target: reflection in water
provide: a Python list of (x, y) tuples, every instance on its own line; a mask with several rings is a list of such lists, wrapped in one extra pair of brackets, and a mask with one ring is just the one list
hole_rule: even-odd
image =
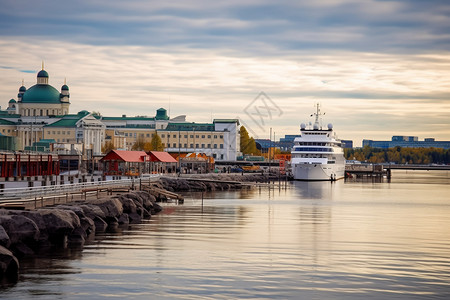
[(183, 206), (167, 205), (164, 212), (141, 224), (99, 236), (82, 250), (67, 250), (24, 263), (21, 278), (17, 285), (3, 290), (0, 295), (4, 299), (77, 299), (81, 298), (184, 299), (274, 299), (359, 299), (363, 298), (384, 299), (447, 299), (450, 295), (450, 229), (448, 193), (448, 178), (433, 174), (428, 182), (425, 174), (420, 174), (421, 180), (412, 184), (395, 173), (392, 182), (291, 182), (287, 188), (256, 188), (250, 191), (216, 192), (204, 195), (203, 210), (201, 206), (201, 194), (187, 195)]

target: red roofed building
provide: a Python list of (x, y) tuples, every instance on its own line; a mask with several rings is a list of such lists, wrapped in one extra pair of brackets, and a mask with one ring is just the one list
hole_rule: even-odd
[(104, 175), (117, 175), (138, 176), (144, 173), (148, 173), (150, 161), (150, 156), (146, 152), (142, 151), (133, 151), (115, 150), (111, 150), (108, 154), (104, 156), (101, 160), (104, 164)]
[(150, 157), (151, 165), (151, 169), (152, 173), (172, 173), (176, 172), (177, 164), (178, 164), (177, 160), (173, 158), (170, 154), (166, 152), (156, 151), (151, 151), (147, 153)]

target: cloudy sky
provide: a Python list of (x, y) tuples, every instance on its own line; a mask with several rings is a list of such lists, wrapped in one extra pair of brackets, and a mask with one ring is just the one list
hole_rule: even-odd
[(50, 76), (50, 84), (59, 89), (66, 78), (71, 94), (71, 113), (82, 110), (97, 111), (106, 116), (135, 115), (154, 116), (156, 109), (163, 107), (170, 111), (170, 116), (187, 115), (187, 121), (208, 122), (213, 118), (239, 118), (256, 138), (268, 138), (271, 127), (278, 136), (298, 133), (300, 123), (309, 121), (316, 102), (320, 103), (325, 114), (323, 123), (332, 123), (340, 138), (354, 140), (355, 145), (361, 145), (361, 139), (388, 140), (393, 135), (414, 135), (420, 138), (434, 137), (438, 140), (450, 140), (450, 1), (396, 0), (389, 1), (361, 0), (280, 1), (252, 0), (207, 1), (199, 0), (172, 1), (114, 0), (58, 1), (0, 0), (0, 104), (4, 109), (10, 99), (15, 97), (23, 79), (27, 88), (36, 83), (36, 75), (43, 61)]

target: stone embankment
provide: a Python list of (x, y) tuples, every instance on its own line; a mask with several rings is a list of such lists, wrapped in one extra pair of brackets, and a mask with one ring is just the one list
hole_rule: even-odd
[(89, 200), (34, 210), (12, 210), (0, 209), (0, 279), (12, 282), (18, 280), (19, 261), (22, 257), (29, 256), (41, 250), (54, 246), (66, 247), (68, 245), (83, 246), (86, 240), (95, 236), (95, 232), (103, 232), (109, 228), (113, 228), (123, 224), (139, 223), (145, 218), (149, 218), (163, 209), (157, 202), (154, 196), (146, 192), (140, 190), (103, 199)]
[(257, 183), (263, 183), (270, 181), (278, 180), (278, 177), (271, 176), (270, 178), (267, 174), (253, 173), (255, 174), (208, 174), (192, 176), (192, 177), (183, 175), (182, 177), (162, 177), (159, 182), (160, 187), (172, 192), (199, 191), (231, 190), (248, 188)]

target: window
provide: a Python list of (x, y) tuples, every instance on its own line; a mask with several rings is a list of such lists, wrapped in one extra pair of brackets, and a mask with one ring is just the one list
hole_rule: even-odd
[(195, 147), (198, 148), (199, 148), (199, 144), (195, 144)]
[(211, 135), (208, 135), (207, 138), (211, 138)]
[(125, 136), (128, 137), (128, 133), (125, 133)]
[(223, 153), (222, 155), (221, 153), (221, 159), (225, 158), (224, 157)]
[(174, 133), (173, 138), (176, 138), (176, 134), (175, 135)]
[(194, 135), (190, 135), (190, 138), (194, 138)]
[(223, 139), (223, 135), (220, 135), (220, 139)]
[(190, 144), (190, 148), (194, 148), (194, 144)]
[(214, 135), (214, 138), (217, 139), (217, 135)]
[(199, 138), (199, 135), (196, 135), (196, 138)]
[(211, 144), (209, 144), (208, 143), (207, 148), (211, 148)]
[(217, 144), (214, 144), (214, 148), (217, 149)]
[(201, 147), (204, 148), (205, 148), (205, 144), (201, 144)]
[(187, 148), (187, 144), (185, 142), (184, 147), (185, 148)]
[(146, 134), (147, 139), (149, 136), (150, 138), (150, 134)]
[(220, 143), (220, 149), (223, 149), (224, 148), (222, 143), (221, 145)]
[(161, 137), (164, 138), (165, 138), (165, 134), (162, 134)]
[(50, 134), (52, 132), (48, 131), (47, 134)]
[(205, 138), (205, 135), (202, 135), (202, 138)]
[(173, 143), (173, 147), (176, 148), (177, 147), (176, 143)]
[(57, 134), (60, 135), (60, 131), (58, 131)]
[(188, 136), (189, 135), (184, 135), (184, 138), (187, 138)]
[(142, 134), (141, 132), (140, 137), (142, 137), (143, 139), (144, 135), (143, 132)]
[(136, 132), (135, 134), (134, 132), (134, 138), (138, 137), (137, 136)]

